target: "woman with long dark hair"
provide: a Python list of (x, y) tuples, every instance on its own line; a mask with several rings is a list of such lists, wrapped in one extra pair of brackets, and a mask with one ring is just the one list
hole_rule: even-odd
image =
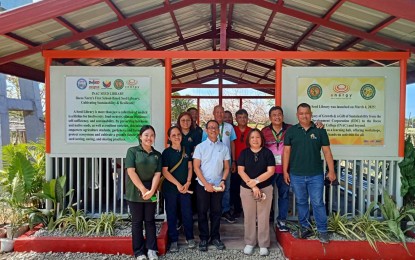
[[(126, 156), (125, 165), (127, 169), (126, 188), (126, 197), (132, 218), (132, 244), (135, 257), (140, 260), (148, 259), (145, 254), (146, 249), (148, 250), (147, 255), (149, 260), (154, 260), (158, 259), (157, 254), (157, 244), (156, 235), (155, 216), (156, 204), (152, 198), (156, 194), (161, 174), (161, 154), (152, 147), (155, 140), (155, 129), (150, 125), (145, 125), (140, 129), (139, 136), (139, 145), (129, 148)], [(143, 229), (143, 221), (145, 225), (146, 240), (144, 242)]]

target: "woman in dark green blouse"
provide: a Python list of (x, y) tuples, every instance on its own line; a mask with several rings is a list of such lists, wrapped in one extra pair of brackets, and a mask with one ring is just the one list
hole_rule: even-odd
[[(155, 131), (153, 127), (149, 125), (145, 125), (140, 129), (139, 136), (139, 145), (128, 149), (125, 162), (128, 175), (126, 179), (126, 199), (128, 203), (132, 217), (132, 240), (134, 256), (138, 259), (147, 259), (145, 255), (145, 246), (148, 250), (148, 259), (153, 260), (158, 259), (157, 254), (156, 225), (155, 227), (155, 213), (156, 205), (151, 198), (155, 196), (159, 182), (161, 173), (161, 154), (152, 147), (155, 139)], [(143, 220), (145, 224), (146, 244), (144, 246), (143, 228)]]

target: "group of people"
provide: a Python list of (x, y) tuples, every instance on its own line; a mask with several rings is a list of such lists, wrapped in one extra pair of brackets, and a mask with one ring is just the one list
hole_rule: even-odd
[[(213, 114), (214, 119), (207, 121), (204, 132), (198, 124), (198, 111), (194, 107), (180, 114), (176, 124), (167, 130), (169, 145), (161, 154), (152, 147), (155, 139), (155, 129), (148, 125), (142, 127), (139, 134), (139, 145), (128, 149), (125, 162), (128, 175), (126, 179), (126, 196), (132, 217), (133, 252), (138, 259), (157, 259), (156, 231), (154, 218), (156, 204), (151, 203), (159, 185), (161, 175), (164, 180), (161, 185), (167, 217), (170, 252), (178, 252), (178, 238), (177, 221), (182, 221), (188, 248), (197, 248), (193, 233), (193, 211), (197, 211), (199, 235), (200, 240), (198, 245), (199, 251), (207, 251), (210, 243), (220, 250), (226, 248), (220, 237), (220, 222), (222, 218), (231, 223), (243, 213), (244, 217), (244, 239), (245, 243), (244, 254), (252, 255), (257, 244), (261, 256), (269, 255), (270, 237), (270, 226), (269, 221), (274, 189), (278, 190), (278, 214), (276, 224), (281, 232), (289, 231), (286, 223), (288, 212), (290, 185), (295, 195), (301, 228), (293, 235), (299, 238), (307, 238), (313, 234), (310, 225), (309, 200), (311, 203), (320, 241), (324, 243), (330, 242), (327, 232), (327, 218), (323, 198), (324, 178), (335, 181), (334, 165), (327, 133), (321, 124), (315, 124), (311, 121), (312, 113), (309, 104), (303, 103), (297, 106), (298, 124), (292, 126), (284, 122), (283, 109), (276, 105), (269, 110), (270, 125), (260, 130), (256, 128), (252, 129), (248, 126), (248, 112), (242, 108), (235, 113), (237, 125), (233, 126), (232, 114), (219, 105), (214, 107)], [(322, 149), (329, 171), (325, 177), (320, 155)], [(143, 221), (145, 225), (146, 242), (143, 236)]]

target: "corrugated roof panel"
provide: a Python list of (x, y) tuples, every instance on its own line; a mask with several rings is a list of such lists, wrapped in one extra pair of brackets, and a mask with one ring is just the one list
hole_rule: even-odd
[(242, 79), (246, 80), (250, 82), (256, 82), (261, 79), (259, 77), (255, 77), (245, 74), (242, 76)]
[(43, 71), (44, 69), (44, 59), (41, 53), (37, 53), (20, 59), (15, 60), (16, 63), (20, 64)]
[(183, 37), (187, 38), (203, 33), (211, 31), (211, 27), (210, 24), (212, 20), (211, 15), (210, 4), (194, 4), (174, 11), (174, 13)]
[(293, 17), (280, 13), (277, 13), (273, 21), (270, 26), (270, 27), (266, 36), (266, 41), (273, 43), (285, 48), (291, 48), (298, 38), (302, 36), (306, 30), (312, 26), (311, 23), (304, 20), (297, 19)]
[(399, 41), (407, 42), (407, 43), (411, 44), (415, 44), (415, 22), (409, 21), (404, 19), (400, 19), (386, 27), (378, 32), (377, 34), (380, 36), (385, 36), (389, 38), (393, 38)]
[(149, 11), (160, 7), (164, 6), (164, 1), (162, 0), (142, 0), (138, 1), (124, 0), (112, 0), (112, 1), (117, 8), (127, 17), (128, 17)]
[(192, 74), (194, 75), (185, 76), (187, 77), (180, 78), (180, 81), (184, 83), (187, 82), (197, 80), (196, 74)]
[(100, 34), (94, 37), (97, 39), (101, 42), (106, 46), (112, 49), (117, 50), (122, 50), (125, 46), (139, 45), (135, 48), (140, 48), (145, 49), (144, 45), (137, 38), (127, 27), (122, 27)]
[[(332, 30), (328, 28), (319, 26), (317, 30), (306, 39), (305, 39), (301, 45), (301, 47), (306, 48), (313, 50), (324, 50), (329, 51), (334, 49), (338, 46), (345, 41), (348, 41), (354, 37), (350, 36), (341, 32)], [(303, 46), (307, 44), (307, 47)]]
[(253, 50), (255, 46), (256, 43), (254, 42), (243, 39), (230, 39), (229, 42), (229, 50), (242, 50), (240, 51), (247, 50)]
[[(162, 66), (161, 61), (157, 59), (137, 59), (132, 61), (133, 64), (138, 67), (157, 67)], [(164, 78), (164, 75), (163, 76)]]
[(110, 63), (114, 61), (114, 59), (111, 59), (108, 58), (104, 59), (79, 59), (79, 61), (87, 65), (92, 66), (101, 66)]
[(175, 43), (179, 40), (173, 21), (169, 13), (166, 13), (161, 15), (151, 18), (144, 20), (134, 24), (135, 27), (140, 31), (142, 35), (150, 44), (154, 48), (159, 48), (168, 44)]
[(363, 40), (351, 48), (350, 49), (350, 50), (365, 51), (391, 51), (391, 48), (388, 46), (376, 43), (371, 41)]
[(204, 39), (200, 40), (194, 41), (185, 45), (190, 49), (188, 50), (212, 50), (212, 41), (209, 39)]
[(209, 75), (214, 74), (214, 70), (208, 69), (203, 71), (202, 71), (198, 73), (199, 75), (199, 77), (204, 77)]
[(82, 30), (85, 30), (101, 26), (108, 23), (117, 21), (118, 20), (116, 15), (108, 5), (105, 2), (97, 4), (63, 15), (63, 17), (73, 25)]
[(242, 4), (238, 5), (234, 5), (233, 17), (232, 24), (232, 30), (237, 32), (257, 38), (259, 38), (267, 22), (272, 11), (255, 5), (247, 4)]
[(60, 46), (54, 49), (59, 50), (98, 50), (98, 48), (97, 48), (86, 40), (83, 39), (79, 41), (72, 42), (69, 44)]
[(373, 28), (380, 23), (390, 16), (390, 15), (371, 9), (349, 2), (346, 2), (331, 16), (331, 20), (341, 24), (345, 25), (365, 31), (368, 31)]
[(238, 60), (230, 59), (231, 60), (227, 60), (226, 63), (228, 65), (235, 68), (244, 69), (245, 65), (246, 67), (247, 62), (242, 60)]
[(284, 0), (284, 6), (290, 8), (304, 12), (310, 14), (320, 17), (323, 17), (327, 12), (337, 1), (338, 0)]
[(42, 22), (22, 28), (13, 32), (18, 35), (35, 43), (39, 44), (48, 42), (71, 34), (70, 30), (64, 27), (57, 22), (53, 20), (47, 20)]
[(0, 52), (0, 57), (12, 54), (18, 52), (28, 49), (26, 46), (19, 43), (4, 36), (1, 36), (0, 34), (0, 47), (1, 45)]

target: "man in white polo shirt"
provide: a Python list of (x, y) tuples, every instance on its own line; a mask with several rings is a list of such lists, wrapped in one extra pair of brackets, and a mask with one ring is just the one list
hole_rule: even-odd
[[(235, 147), (234, 141), (236, 138), (236, 134), (234, 128), (231, 124), (224, 122), (225, 111), (222, 105), (215, 106), (213, 111), (214, 119), (218, 122), (219, 126), (219, 132), (217, 133), (217, 137), (219, 141), (225, 144), (230, 152), (232, 160), (229, 165), (232, 167), (232, 172), (236, 172), (236, 168)], [(230, 212), (230, 199), (231, 175), (229, 174), (226, 179), (225, 186), (225, 190), (223, 195), (222, 204), (222, 216), (226, 221), (230, 223), (234, 223), (235, 219)], [(204, 131), (203, 134), (202, 141), (206, 140), (207, 136), (207, 132)]]
[[(194, 170), (197, 176), (198, 185), (196, 185), (197, 201), (198, 205), (197, 209), (198, 213), (198, 224), (200, 240), (199, 247), (199, 251), (207, 251), (208, 241), (210, 238), (210, 243), (216, 246), (217, 249), (222, 250), (226, 247), (221, 240), (219, 232), (221, 213), (221, 203), (225, 188), (225, 181), (229, 174), (229, 164), (230, 154), (226, 145), (218, 140), (219, 123), (215, 120), (211, 120), (206, 123), (207, 139), (200, 144), (196, 146), (193, 156)], [(209, 230), (208, 211), (210, 211), (210, 233)]]

